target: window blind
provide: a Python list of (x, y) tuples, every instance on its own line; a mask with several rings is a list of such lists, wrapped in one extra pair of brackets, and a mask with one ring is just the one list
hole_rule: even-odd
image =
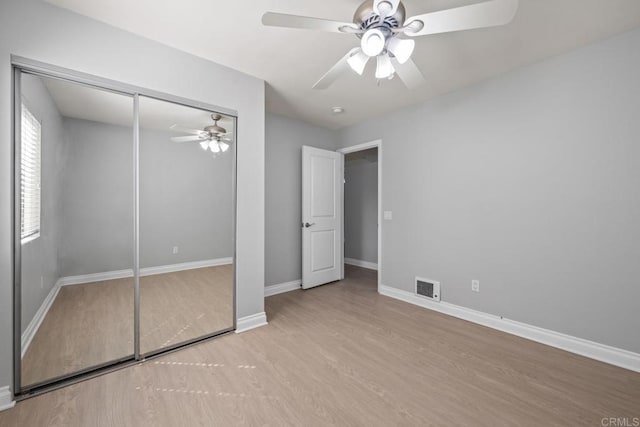
[(21, 240), (36, 235), (40, 232), (41, 202), (41, 124), (23, 103), (21, 110), (21, 206)]

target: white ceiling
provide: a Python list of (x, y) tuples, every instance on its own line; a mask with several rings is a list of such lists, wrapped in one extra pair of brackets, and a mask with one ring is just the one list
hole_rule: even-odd
[[(407, 90), (397, 78), (378, 86), (373, 76), (373, 67), (370, 63), (363, 78), (350, 71), (326, 91), (312, 90), (311, 86), (347, 51), (358, 44), (358, 39), (351, 35), (261, 26), (261, 17), (264, 12), (270, 11), (350, 21), (361, 0), (184, 0), (176, 1), (138, 0), (46, 0), (51, 3), (263, 79), (267, 82), (267, 111), (292, 117), (334, 129), (357, 123), (407, 105), (417, 103), (528, 64), (635, 28), (640, 27), (640, 0), (520, 0), (520, 6), (514, 21), (507, 26), (422, 37), (418, 39), (413, 57), (427, 79), (427, 84), (417, 90)], [(408, 16), (474, 3), (478, 0), (404, 0)], [(330, 109), (334, 106), (344, 106), (346, 113), (334, 116)]]
[[(122, 126), (133, 126), (133, 101), (131, 97), (61, 80), (29, 76), (29, 78), (41, 78), (62, 116)], [(140, 113), (140, 124), (141, 128), (169, 131), (171, 125), (178, 124), (184, 127), (202, 130), (205, 126), (213, 124), (210, 112), (141, 96), (139, 109)], [(233, 118), (229, 117), (223, 117), (219, 124), (229, 131), (233, 131), (234, 127)], [(176, 137), (185, 133), (177, 132)]]

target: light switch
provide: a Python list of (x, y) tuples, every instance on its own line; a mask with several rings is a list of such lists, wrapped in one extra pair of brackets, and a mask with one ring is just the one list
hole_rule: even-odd
[(393, 214), (392, 216), (392, 211), (384, 211), (383, 216), (384, 220), (392, 220)]

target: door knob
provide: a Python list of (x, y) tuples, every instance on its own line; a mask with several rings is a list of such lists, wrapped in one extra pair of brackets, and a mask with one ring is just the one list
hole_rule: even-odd
[(316, 224), (314, 223), (309, 223), (307, 222), (302, 225), (306, 228), (308, 228), (312, 226)]

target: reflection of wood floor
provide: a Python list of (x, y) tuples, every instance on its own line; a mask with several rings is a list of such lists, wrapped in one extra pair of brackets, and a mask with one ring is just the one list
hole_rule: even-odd
[[(128, 356), (133, 355), (133, 278), (128, 278), (79, 285), (63, 286), (28, 349), (22, 363), (23, 384), (30, 384)], [(233, 326), (232, 265), (226, 265), (141, 277), (140, 284), (141, 353), (145, 353), (228, 328)]]
[(128, 368), (18, 403), (14, 409), (0, 413), (0, 426), (111, 426), (360, 425), (364, 426), (435, 425), (504, 426), (601, 425), (603, 417), (639, 417), (640, 374), (635, 373), (424, 309), (376, 294), (375, 274), (353, 267), (347, 267), (347, 279), (330, 285), (273, 296), (265, 299), (269, 325), (240, 334), (232, 334)]

